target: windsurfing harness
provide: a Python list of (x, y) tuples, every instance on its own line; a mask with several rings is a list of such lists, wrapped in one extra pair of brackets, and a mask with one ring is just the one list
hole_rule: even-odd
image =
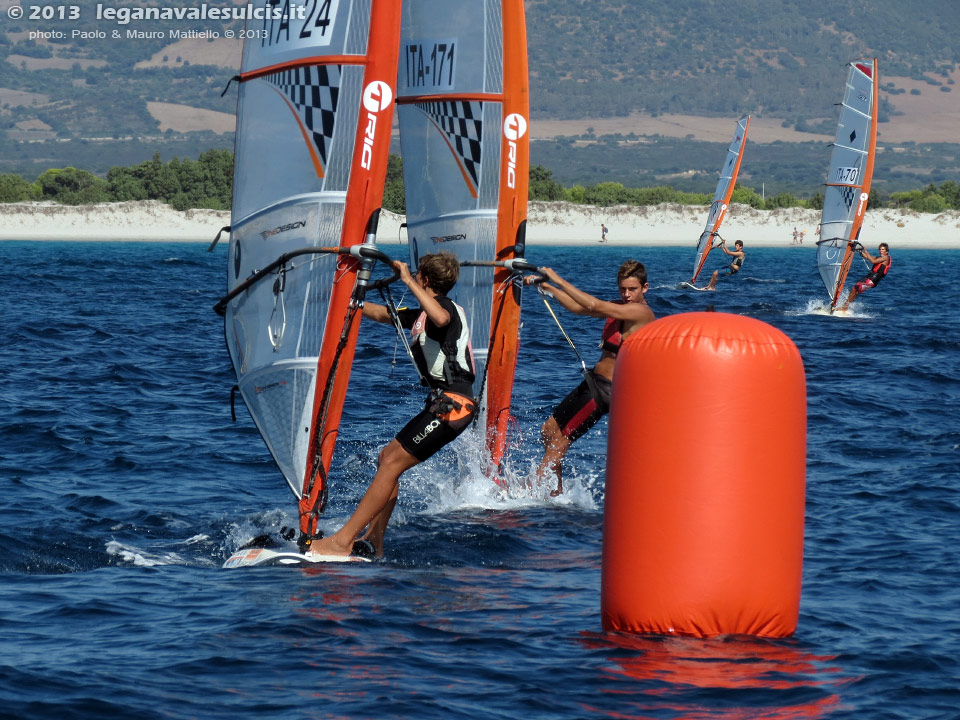
[(604, 351), (609, 352), (616, 356), (618, 353), (623, 340), (622, 335), (622, 320), (611, 318), (607, 318), (602, 333), (600, 347)]
[(436, 326), (422, 309), (399, 309), (397, 313), (402, 327), (411, 330), (411, 348), (415, 364), (422, 378), (431, 388), (472, 398), (472, 389), (475, 376), (475, 366), (465, 313), (462, 308), (444, 295), (438, 295), (435, 299), (449, 313), (450, 321), (444, 327)]
[(892, 263), (892, 258), (888, 263), (884, 264), (880, 262), (874, 264), (865, 279), (869, 280), (875, 286), (885, 277)]

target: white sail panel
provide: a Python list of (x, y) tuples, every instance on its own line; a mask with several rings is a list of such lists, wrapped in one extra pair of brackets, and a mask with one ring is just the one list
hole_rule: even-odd
[[(502, 59), (499, 2), (453, 3), (443, 0), (418, 0), (404, 3), (398, 71), (399, 121), (405, 185), (407, 225), (411, 261), (415, 266), (420, 256), (444, 250), (455, 253), (460, 260), (493, 260), (496, 255), (497, 214), (499, 194), (502, 106), (496, 94), (502, 89)], [(465, 309), (477, 365), (477, 393), (483, 380), (485, 356), (490, 337), (493, 268), (463, 268), (451, 298)]]
[(876, 141), (877, 77), (877, 60), (852, 62), (847, 67), (847, 76), (826, 183), (820, 228), (820, 239), (817, 243), (817, 268), (831, 301), (832, 308), (839, 299), (852, 258), (852, 251), (848, 250), (848, 243), (858, 238), (869, 195)]
[(735, 185), (742, 159), (743, 150), (746, 140), (751, 116), (747, 115), (739, 118), (733, 138), (728, 148), (727, 155), (721, 171), (704, 230), (698, 241), (693, 274), (690, 282), (695, 283), (701, 271), (725, 216)]
[[(269, 36), (245, 41), (238, 99), (233, 202), (227, 285), (230, 292), (260, 277), (225, 304), (225, 335), (242, 397), (284, 477), (296, 496), (303, 495), (318, 384), (318, 359), (323, 351), (328, 322), (343, 324), (343, 310), (331, 311), (331, 297), (342, 260), (335, 255), (306, 253), (277, 264), (282, 255), (307, 248), (341, 245), (365, 78), (363, 57), (351, 65), (349, 56), (365, 52), (371, 20), (371, 0), (336, 0), (305, 5), (313, 14), (309, 26), (294, 18), (283, 28), (274, 21), (248, 21), (248, 30), (268, 26)], [(260, 0), (255, 5), (272, 9), (277, 3)], [(277, 266), (263, 276), (257, 275), (272, 265)]]
[[(246, 24), (251, 37), (244, 42), (242, 62), (243, 72), (253, 72), (264, 68), (293, 63), (302, 59), (324, 55), (364, 55), (367, 51), (367, 30), (370, 20), (370, 0), (355, 1), (349, 0), (289, 0), (282, 5), (272, 0), (256, 0), (251, 4), (266, 11), (262, 20), (251, 19)], [(274, 17), (278, 8), (282, 11), (280, 17)]]
[[(444, 250), (454, 252), (461, 261), (495, 262), (523, 257), (529, 165), (529, 110), (525, 23), (522, 0), (482, 0), (461, 4), (444, 0), (404, 0), (398, 80), (399, 118), (411, 263), (416, 264), (423, 255)], [(493, 474), (500, 478), (507, 439), (520, 319), (520, 278), (508, 269), (488, 267), (462, 267), (459, 282), (450, 297), (466, 310), (477, 367), (476, 394), (480, 400), (481, 413)]]

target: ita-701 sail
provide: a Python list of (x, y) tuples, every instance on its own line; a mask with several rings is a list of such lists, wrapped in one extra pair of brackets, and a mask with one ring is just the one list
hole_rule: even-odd
[[(400, 59), (398, 66), (398, 110), (406, 199), (406, 217), (411, 261), (415, 266), (422, 255), (447, 250), (463, 261), (505, 261), (523, 256), (529, 174), (528, 81), (523, 0), (479, 0), (470, 3), (447, 0), (404, 0)], [(463, 267), (451, 298), (466, 310), (477, 367), (475, 391), (481, 402), (491, 464), (495, 473), (499, 469), (505, 452), (517, 350), (520, 308), (520, 277), (504, 267)]]
[(848, 65), (847, 78), (825, 191), (820, 228), (820, 239), (817, 243), (817, 267), (829, 297), (831, 313), (839, 302), (854, 255), (854, 241), (858, 240), (868, 202), (873, 171), (877, 136), (878, 78), (877, 59), (857, 60)]
[(739, 118), (732, 142), (728, 148), (726, 160), (722, 168), (713, 200), (704, 230), (698, 242), (694, 270), (690, 283), (695, 284), (703, 268), (726, 214), (739, 172), (750, 123), (750, 115)]
[(348, 382), (360, 317), (354, 293), (359, 262), (356, 257), (320, 251), (321, 246), (353, 247), (373, 237), (381, 203), (391, 131), (399, 40), (400, 0), (333, 0), (305, 5), (308, 12), (274, 17), (280, 5), (272, 0), (256, 0), (263, 20), (249, 20), (243, 52), (237, 115), (232, 222), (228, 264), (228, 294), (219, 307), (225, 317), (226, 340), (244, 402), (288, 484), (298, 499), (302, 534), (311, 537), (326, 497), (327, 477)]

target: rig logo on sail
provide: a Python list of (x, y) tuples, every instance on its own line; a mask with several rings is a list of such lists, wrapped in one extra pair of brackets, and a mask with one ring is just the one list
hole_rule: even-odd
[(516, 113), (512, 113), (505, 118), (503, 125), (503, 133), (507, 140), (507, 184), (509, 188), (516, 189), (516, 166), (518, 150), (517, 143), (526, 133), (527, 129), (527, 120), (521, 115)]
[(367, 170), (371, 168), (373, 156), (373, 144), (376, 136), (377, 120), (377, 113), (387, 109), (393, 101), (393, 94), (389, 85), (381, 81), (373, 81), (365, 87), (363, 94), (363, 106), (367, 113), (367, 124), (364, 132), (363, 145), (361, 153), (361, 167)]

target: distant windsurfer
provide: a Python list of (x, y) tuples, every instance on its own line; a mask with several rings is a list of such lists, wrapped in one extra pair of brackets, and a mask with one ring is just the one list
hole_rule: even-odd
[[(363, 529), (368, 528), (362, 538), (370, 543), (378, 557), (383, 553), (384, 533), (398, 497), (399, 479), (402, 473), (427, 459), (462, 433), (470, 424), (476, 411), (472, 388), (475, 377), (475, 368), (464, 311), (446, 296), (458, 280), (459, 262), (453, 253), (441, 252), (422, 256), (416, 276), (411, 275), (408, 264), (395, 260), (393, 265), (400, 273), (400, 279), (410, 290), (420, 304), (420, 308), (398, 310), (397, 315), (401, 326), (411, 331), (411, 347), (419, 373), (431, 389), (423, 410), (407, 423), (380, 452), (376, 474), (353, 514), (341, 529), (329, 537), (313, 541), (311, 553), (345, 556), (351, 554), (355, 541)], [(387, 306), (367, 302), (363, 308), (363, 317), (382, 323), (391, 324), (393, 320)]]
[(872, 266), (868, 274), (854, 285), (851, 289), (843, 306), (838, 309), (845, 312), (859, 294), (875, 286), (885, 277), (889, 270), (892, 262), (889, 252), (889, 247), (887, 243), (880, 243), (877, 257), (870, 255), (859, 243), (854, 243), (855, 250)]
[[(721, 238), (721, 249), (726, 255), (734, 257), (732, 261), (729, 265), (724, 274), (727, 275), (734, 275), (739, 272), (743, 264), (745, 257), (742, 240), (736, 240), (734, 244), (734, 251), (728, 250), (725, 245), (725, 240)], [(714, 290), (716, 286), (719, 276), (719, 270), (715, 270), (707, 287), (710, 290)]]
[[(563, 493), (562, 474), (562, 463), (569, 446), (586, 432), (609, 410), (611, 389), (616, 357), (623, 339), (656, 318), (644, 299), (649, 286), (645, 266), (634, 260), (628, 260), (620, 266), (617, 277), (620, 301), (612, 302), (604, 301), (580, 290), (548, 268), (540, 268), (546, 279), (541, 288), (550, 293), (565, 308), (575, 314), (607, 319), (602, 333), (601, 358), (584, 379), (558, 406), (544, 424), (541, 431), (545, 454), (537, 470), (537, 478), (543, 482), (552, 471), (556, 478), (556, 488), (549, 494), (554, 497)], [(532, 276), (525, 281), (529, 284), (538, 280)]]

